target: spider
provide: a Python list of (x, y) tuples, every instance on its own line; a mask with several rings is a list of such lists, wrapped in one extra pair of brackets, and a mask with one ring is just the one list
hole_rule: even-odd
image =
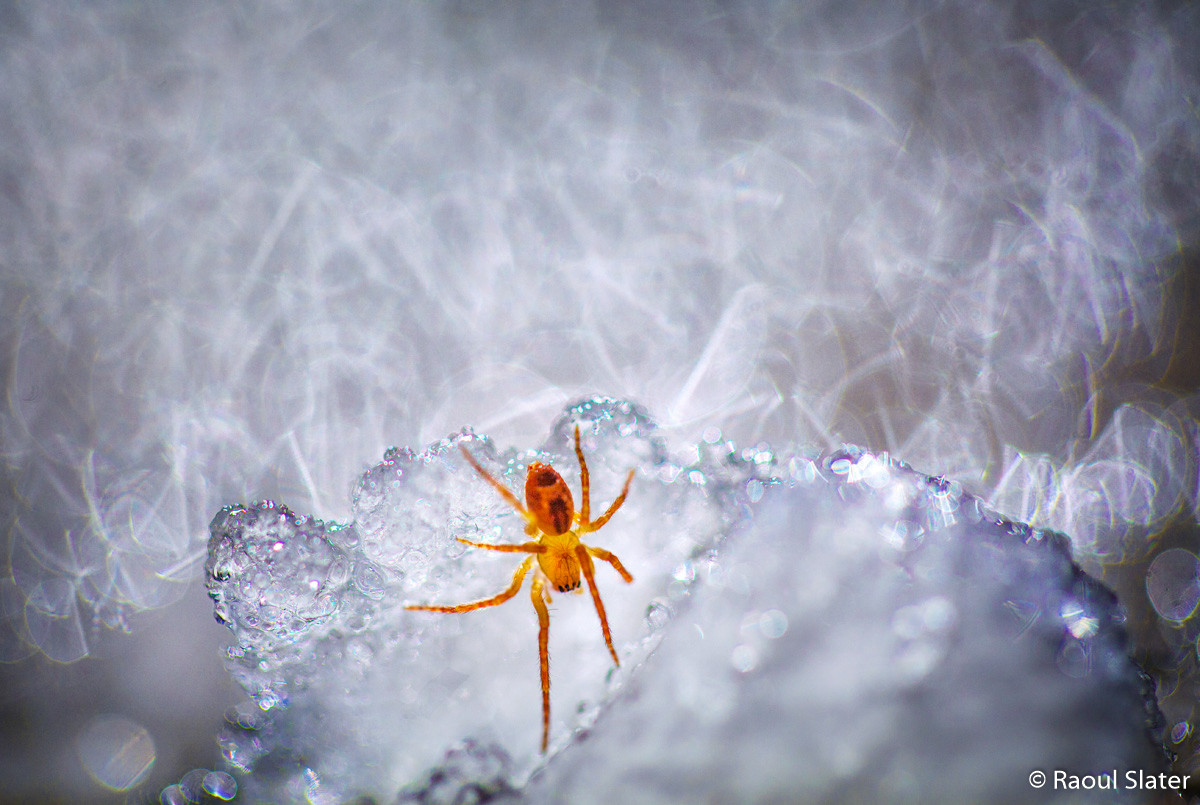
[(502, 604), (517, 595), (530, 568), (534, 569), (530, 596), (539, 621), (539, 645), (543, 722), (541, 753), (547, 752), (550, 713), (548, 645), (550, 586), (559, 592), (579, 592), (581, 571), (587, 582), (607, 647), (616, 666), (621, 665), (613, 645), (604, 607), (595, 582), (592, 557), (609, 562), (627, 584), (634, 580), (617, 557), (608, 550), (584, 544), (579, 537), (602, 528), (624, 502), (636, 470), (630, 469), (620, 493), (604, 514), (595, 520), (590, 520), (589, 473), (580, 442), (579, 425), (574, 430), (574, 446), (581, 470), (581, 509), (576, 513), (570, 490), (560, 474), (549, 465), (534, 461), (528, 467), (525, 486), (526, 506), (522, 505), (516, 496), (483, 468), (465, 446), (460, 444), (461, 452), (468, 462), (526, 520), (525, 533), (534, 540), (520, 544), (490, 544), (455, 538), (460, 542), (474, 547), (497, 551), (533, 554), (520, 563), (507, 590), (490, 598), (458, 605), (409, 605), (404, 609), (448, 613), (460, 613)]

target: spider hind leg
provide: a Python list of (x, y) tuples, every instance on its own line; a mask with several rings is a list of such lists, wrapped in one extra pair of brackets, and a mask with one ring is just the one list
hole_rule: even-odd
[(594, 577), (594, 566), (587, 549), (584, 545), (580, 544), (576, 550), (584, 577), (590, 590), (594, 605), (600, 620), (604, 639), (615, 665), (619, 667), (620, 662), (612, 642), (611, 634), (604, 607)]
[(550, 687), (548, 647), (549, 613), (545, 602), (549, 597), (544, 587), (543, 582), (540, 575), (535, 577), (531, 587), (531, 596), (533, 605), (537, 613), (539, 622), (539, 635), (538, 639), (542, 696), (543, 724), (543, 730), (541, 746), (541, 751), (544, 755), (547, 750), (550, 718)]

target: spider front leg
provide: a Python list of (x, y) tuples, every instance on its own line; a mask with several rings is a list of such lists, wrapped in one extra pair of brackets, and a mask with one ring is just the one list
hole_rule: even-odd
[(546, 547), (538, 542), (533, 541), (520, 544), (494, 543), (484, 543), (476, 542), (462, 538), (456, 538), (457, 541), (475, 547), (502, 552), (542, 553), (546, 551)]
[(630, 469), (625, 480), (624, 484), (620, 493), (605, 513), (595, 521), (582, 523), (580, 527), (582, 531), (589, 532), (598, 530), (605, 525), (608, 521), (623, 504), (627, 496), (632, 481), (635, 474), (635, 469)]
[(580, 465), (581, 477), (581, 508), (579, 514), (580, 525), (588, 523), (590, 515), (590, 481), (588, 469), (581, 446), (579, 425), (576, 425), (574, 431), (574, 442), (575, 452)]
[(460, 613), (502, 604), (516, 595), (522, 584), (525, 576), (530, 569), (535, 557), (529, 555), (518, 567), (508, 588), (503, 592), (490, 598), (459, 605), (408, 605), (403, 608), (407, 610), (428, 611), (446, 613)]

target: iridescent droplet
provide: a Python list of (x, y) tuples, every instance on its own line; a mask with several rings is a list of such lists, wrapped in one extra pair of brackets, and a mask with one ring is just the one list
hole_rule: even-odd
[(161, 805), (189, 805), (189, 799), (178, 784), (174, 784), (164, 788), (160, 794), (160, 801)]
[(1191, 731), (1191, 726), (1187, 720), (1176, 723), (1172, 728), (1170, 736), (1173, 743), (1180, 743), (1188, 737)]
[(185, 774), (180, 781), (179, 786), (182, 792), (190, 802), (200, 802), (204, 791), (204, 783), (207, 776), (210, 773), (208, 769), (200, 768), (196, 768)]
[(1083, 639), (1094, 635), (1099, 629), (1100, 623), (1098, 618), (1089, 615), (1082, 603), (1072, 599), (1064, 603), (1060, 608), (1060, 615), (1069, 632), (1077, 639)]
[(231, 800), (237, 793), (237, 783), (233, 776), (227, 773), (218, 771), (211, 771), (205, 777), (203, 783), (204, 790), (209, 794), (221, 800)]

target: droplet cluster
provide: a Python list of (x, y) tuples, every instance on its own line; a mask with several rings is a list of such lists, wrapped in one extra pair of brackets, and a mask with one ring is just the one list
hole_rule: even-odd
[[(454, 801), (464, 792), (513, 792), (539, 764), (534, 616), (524, 595), (501, 607), (462, 615), (405, 611), (404, 603), (462, 603), (503, 590), (515, 565), (510, 555), (470, 548), (457, 541), (522, 542), (523, 520), (463, 459), (464, 447), (503, 484), (518, 493), (530, 462), (552, 463), (575, 490), (580, 477), (572, 445), (576, 425), (589, 462), (593, 513), (612, 499), (630, 467), (636, 478), (625, 506), (594, 539), (619, 555), (636, 579), (630, 587), (598, 570), (621, 667), (613, 669), (590, 610), (568, 595), (555, 597), (551, 630), (554, 665), (551, 753), (591, 726), (632, 675), (666, 662), (673, 683), (648, 719), (670, 725), (675, 709), (697, 720), (685, 729), (715, 735), (737, 720), (743, 692), (804, 671), (809, 650), (796, 643), (849, 617), (865, 618), (870, 648), (846, 683), (899, 694), (950, 674), (967, 641), (986, 656), (1006, 640), (1043, 646), (1055, 678), (1129, 689), (1147, 736), (1164, 733), (1146, 679), (1128, 659), (1123, 613), (1112, 594), (1074, 565), (1065, 536), (1009, 521), (950, 479), (924, 476), (897, 459), (850, 446), (827, 452), (761, 444), (741, 448), (711, 427), (695, 445), (671, 442), (638, 405), (597, 397), (567, 407), (539, 450), (502, 450), (467, 428), (420, 451), (392, 448), (355, 485), (352, 524), (327, 524), (272, 502), (226, 508), (213, 520), (207, 578), (217, 617), (234, 630), (228, 665), (251, 699), (230, 713), (220, 743), (249, 797), (335, 801), (360, 794), (402, 791), (402, 801)], [(1164, 605), (1180, 612), (1190, 604), (1187, 581), (1174, 565), (1162, 572)], [(808, 531), (811, 520), (840, 521), (839, 531)], [(840, 757), (850, 775), (861, 767), (847, 748)], [(844, 603), (857, 575), (869, 586)], [(1171, 740), (1183, 741), (1190, 728), (1176, 724)], [(770, 547), (745, 556), (757, 539)], [(659, 735), (673, 747), (680, 736)]]

